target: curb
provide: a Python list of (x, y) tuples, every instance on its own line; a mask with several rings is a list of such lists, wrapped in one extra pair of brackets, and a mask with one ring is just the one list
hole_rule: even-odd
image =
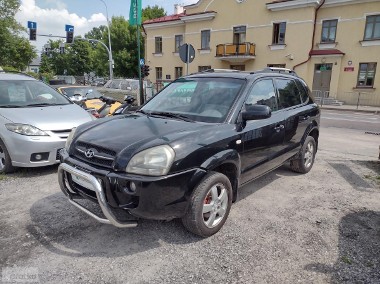
[(378, 110), (371, 110), (355, 109), (338, 108), (329, 107), (321, 106), (320, 105), (320, 109), (325, 110), (334, 110), (348, 112), (360, 112), (367, 113), (380, 114), (380, 109)]

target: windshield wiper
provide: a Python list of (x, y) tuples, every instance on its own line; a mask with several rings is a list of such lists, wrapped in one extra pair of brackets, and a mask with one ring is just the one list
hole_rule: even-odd
[(138, 110), (135, 112), (139, 113), (146, 114), (144, 115), (150, 116), (150, 113), (147, 112), (143, 110)]
[(167, 112), (160, 112), (156, 111), (155, 113), (154, 111), (149, 113), (151, 115), (157, 116), (161, 116), (165, 117), (181, 119), (181, 120), (191, 122), (195, 122), (187, 116), (182, 114)]
[(0, 108), (20, 108), (24, 106), (16, 105), (0, 105)]
[(25, 106), (28, 107), (34, 107), (49, 106), (54, 106), (61, 105), (65, 105), (67, 104), (63, 104), (49, 103), (39, 103), (35, 104), (29, 104)]

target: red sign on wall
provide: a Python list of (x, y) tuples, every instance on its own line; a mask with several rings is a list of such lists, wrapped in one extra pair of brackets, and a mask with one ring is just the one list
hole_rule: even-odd
[(345, 67), (344, 70), (346, 72), (353, 72), (354, 71), (354, 67)]

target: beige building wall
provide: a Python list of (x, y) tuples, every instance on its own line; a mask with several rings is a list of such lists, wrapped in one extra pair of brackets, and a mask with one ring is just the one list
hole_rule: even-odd
[[(360, 91), (362, 103), (380, 106), (380, 41), (373, 41), (374, 46), (362, 46), (367, 15), (380, 15), (380, 1), (362, 0), (327, 0), (318, 13), (315, 29), (315, 35), (313, 50), (325, 50), (325, 47), (319, 46), (321, 40), (322, 24), (323, 20), (337, 19), (336, 45), (331, 47), (345, 53), (336, 55), (332, 54), (309, 56), (312, 44), (312, 38), (316, 8), (322, 0), (297, 0), (284, 2), (280, 5), (288, 3), (310, 3), (301, 8), (281, 9), (270, 9), (265, 0), (247, 0), (240, 3), (235, 0), (201, 0), (194, 5), (186, 6), (186, 17), (179, 15), (177, 20), (155, 23), (144, 24), (146, 35), (146, 60), (151, 68), (149, 79), (156, 83), (155, 67), (162, 67), (164, 80), (167, 74), (172, 81), (175, 77), (175, 67), (182, 67), (184, 76), (186, 72), (186, 64), (181, 61), (178, 54), (174, 53), (176, 34), (183, 34), (185, 43), (191, 43), (195, 49), (195, 59), (189, 66), (189, 73), (198, 72), (198, 66), (211, 66), (211, 68), (229, 68), (233, 65), (244, 65), (245, 71), (252, 71), (264, 68), (269, 64), (285, 64), (287, 68), (293, 68), (301, 62), (308, 61), (295, 69), (299, 76), (305, 79), (309, 86), (313, 87), (316, 64), (332, 64), (330, 91), (325, 94), (349, 104), (356, 104), (358, 94)], [(255, 56), (248, 59), (221, 60), (216, 54), (216, 45), (221, 44), (233, 44), (233, 28), (237, 26), (246, 26), (246, 41), (255, 44)], [(358, 76), (359, 64), (366, 62), (377, 62), (375, 81), (373, 88), (357, 89), (356, 85)], [(273, 32), (273, 24), (279, 22), (286, 22), (285, 46), (281, 49), (271, 47)], [(201, 31), (210, 29), (210, 50), (201, 50)], [(163, 37), (163, 53), (159, 55), (154, 54), (155, 44), (154, 39), (157, 35)], [(212, 17), (202, 17), (202, 15), (215, 15)], [(337, 2), (343, 3), (347, 5), (336, 5)]]

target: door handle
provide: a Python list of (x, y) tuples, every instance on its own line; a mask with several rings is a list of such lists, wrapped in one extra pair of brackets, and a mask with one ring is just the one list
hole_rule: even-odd
[(279, 125), (275, 127), (274, 128), (275, 131), (278, 132), (285, 128), (284, 125), (280, 124), (282, 125)]

